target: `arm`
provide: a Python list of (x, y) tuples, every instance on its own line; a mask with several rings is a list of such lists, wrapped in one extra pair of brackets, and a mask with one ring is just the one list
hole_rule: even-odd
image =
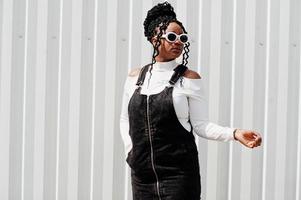
[(129, 99), (129, 95), (127, 90), (128, 82), (129, 82), (128, 77), (125, 83), (124, 90), (123, 94), (121, 111), (120, 118), (120, 133), (124, 144), (124, 148), (126, 156), (131, 149), (132, 147), (132, 142), (129, 133), (129, 127), (128, 114), (128, 110), (127, 110)]
[(237, 129), (232, 128), (228, 127), (224, 127), (214, 123), (208, 121), (208, 103), (205, 94), (204, 87), (199, 75), (195, 72), (189, 70), (189, 76), (184, 76), (194, 79), (198, 79), (195, 81), (195, 85), (191, 84), (191, 85), (188, 97), (189, 108), (190, 120), (193, 127), (195, 133), (200, 136), (205, 138), (214, 140), (225, 141), (236, 140), (247, 147), (252, 148), (256, 147), (261, 145), (261, 137), (259, 133), (251, 130)]
[(129, 134), (129, 128), (128, 109), (128, 105), (130, 98), (130, 88), (134, 85), (135, 85), (137, 77), (140, 71), (140, 69), (138, 68), (134, 68), (136, 69), (131, 70), (125, 82), (123, 95), (122, 102), (120, 118), (120, 132), (124, 145), (125, 153), (126, 157), (127, 155), (132, 148), (132, 143), (131, 138)]
[(190, 121), (192, 125), (194, 132), (201, 137), (212, 140), (227, 141), (234, 140), (233, 133), (235, 129), (233, 128), (221, 126), (217, 124), (210, 122), (208, 118), (208, 103), (205, 94), (203, 83), (199, 74), (191, 70), (187, 70), (184, 75), (184, 77), (189, 78), (189, 85), (187, 89), (188, 102), (189, 106), (189, 111)]

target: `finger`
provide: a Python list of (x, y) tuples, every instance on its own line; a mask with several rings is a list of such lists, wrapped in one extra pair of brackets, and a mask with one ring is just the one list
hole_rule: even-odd
[(249, 141), (256, 142), (260, 140), (259, 137), (253, 136), (247, 140)]
[(259, 137), (260, 144), (262, 141), (262, 137)]
[(252, 132), (252, 136), (255, 140), (258, 136), (255, 132)]
[(260, 146), (261, 144), (259, 141), (258, 143), (256, 142), (253, 143), (253, 148)]
[(255, 138), (255, 142), (260, 145), (262, 141), (262, 139), (260, 135), (258, 134)]
[(256, 143), (261, 144), (262, 140), (262, 138), (260, 136), (256, 138), (255, 141)]
[(256, 142), (256, 146), (260, 146), (261, 144), (261, 140), (259, 140)]
[(255, 137), (256, 138), (261, 138), (261, 135), (260, 134), (256, 134)]
[(254, 138), (259, 138), (260, 136), (260, 134), (256, 132), (253, 132), (252, 135)]
[(247, 142), (247, 147), (252, 148), (254, 147), (254, 142), (249, 142), (248, 144)]

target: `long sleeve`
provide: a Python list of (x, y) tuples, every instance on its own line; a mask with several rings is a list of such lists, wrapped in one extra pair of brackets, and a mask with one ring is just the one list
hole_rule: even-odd
[(120, 131), (121, 135), (124, 145), (125, 152), (126, 156), (131, 149), (132, 147), (132, 142), (129, 133), (129, 128), (128, 109), (128, 105), (130, 98), (129, 89), (130, 84), (134, 81), (134, 78), (132, 77), (127, 77), (126, 81), (125, 82), (123, 95), (121, 112), (120, 117)]
[(203, 83), (203, 79), (190, 79), (187, 84), (188, 84), (188, 91), (187, 91), (189, 111), (190, 121), (192, 125), (194, 133), (195, 133), (201, 137), (206, 138), (212, 140), (227, 141), (234, 140), (233, 135), (234, 128), (226, 127), (210, 122), (208, 118), (208, 102), (206, 97)]

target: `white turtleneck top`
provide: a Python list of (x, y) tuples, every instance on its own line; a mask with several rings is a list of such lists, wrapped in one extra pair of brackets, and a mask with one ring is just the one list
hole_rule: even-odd
[[(213, 140), (226, 141), (234, 140), (233, 135), (234, 128), (226, 127), (208, 121), (208, 105), (205, 93), (202, 79), (192, 79), (183, 77), (182, 85), (180, 84), (180, 80), (174, 85), (173, 94), (172, 93), (175, 111), (179, 121), (187, 131), (191, 131), (191, 127), (188, 120), (190, 120), (194, 133), (201, 137)], [(169, 85), (169, 81), (174, 71), (173, 70), (178, 64), (175, 60), (165, 62), (156, 62), (153, 66), (151, 78), (149, 72), (146, 73), (145, 79), (141, 89), (141, 94), (149, 95), (161, 92), (165, 87)], [(132, 142), (129, 133), (128, 104), (131, 97), (134, 91), (137, 87), (136, 84), (138, 76), (128, 76), (125, 83), (122, 104), (122, 108), (120, 118), (120, 131), (124, 144), (126, 156), (132, 147)]]

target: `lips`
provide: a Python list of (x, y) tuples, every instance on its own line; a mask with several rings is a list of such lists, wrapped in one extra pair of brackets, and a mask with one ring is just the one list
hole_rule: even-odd
[(179, 48), (172, 48), (171, 50), (181, 51), (181, 49)]

